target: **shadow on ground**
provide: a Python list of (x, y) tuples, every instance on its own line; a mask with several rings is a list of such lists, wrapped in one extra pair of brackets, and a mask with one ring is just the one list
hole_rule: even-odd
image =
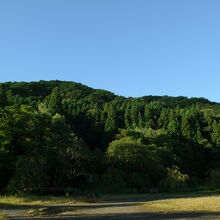
[[(164, 200), (172, 198), (190, 198), (201, 197), (199, 196), (170, 196), (166, 196), (157, 195), (153, 196), (145, 197), (123, 199), (111, 201), (105, 201), (94, 203), (79, 205), (75, 204), (71, 205), (60, 204), (42, 205), (18, 205), (14, 206), (5, 204), (0, 204), (0, 212), (2, 209), (4, 213), (9, 216), (9, 219), (15, 219), (38, 220), (61, 219), (65, 220), (69, 219), (84, 220), (108, 220), (112, 219), (129, 220), (160, 219), (220, 219), (220, 212), (192, 212), (165, 213), (153, 212), (149, 211), (143, 212), (140, 210), (135, 209), (135, 206), (140, 205), (144, 202), (151, 201)], [(41, 217), (29, 217), (25, 216), (27, 211), (35, 209), (41, 209), (45, 208), (50, 210), (52, 214), (48, 215), (41, 215)], [(91, 211), (93, 209), (97, 211), (95, 213)]]
[(133, 203), (133, 202), (128, 203), (120, 202), (111, 202), (109, 205), (109, 203), (107, 204), (103, 203), (99, 203), (99, 205), (91, 204), (93, 205), (52, 205), (18, 205), (12, 206), (14, 205), (9, 206), (5, 205), (1, 206), (0, 205), (1, 209), (5, 210), (26, 209), (24, 210), (31, 209), (38, 209), (48, 207), (56, 209), (60, 208), (65, 209), (65, 208), (68, 209), (72, 208), (73, 210), (77, 208), (78, 209), (90, 209), (105, 208), (124, 207), (128, 206), (133, 206), (138, 204), (138, 202)]
[(85, 215), (81, 216), (75, 215), (67, 215), (60, 217), (13, 217), (9, 219), (14, 219), (39, 220), (45, 220), (58, 219), (67, 220), (71, 219), (80, 220), (108, 220), (112, 219), (121, 220), (134, 220), (155, 219), (204, 219), (220, 219), (220, 212), (216, 213), (201, 212), (195, 213), (180, 213), (176, 214), (172, 213), (166, 214), (161, 214), (148, 212), (146, 213), (142, 213), (122, 214), (117, 214), (97, 215)]

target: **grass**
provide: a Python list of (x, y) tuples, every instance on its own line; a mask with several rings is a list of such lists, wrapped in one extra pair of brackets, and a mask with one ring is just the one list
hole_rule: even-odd
[[(101, 197), (100, 201), (107, 200), (119, 200), (136, 198), (147, 198), (153, 201), (143, 202), (139, 202), (134, 206), (141, 212), (153, 212), (166, 214), (185, 213), (220, 213), (220, 195), (207, 195), (207, 192), (203, 193), (194, 193), (172, 194), (142, 194), (124, 195), (120, 194), (116, 195), (105, 195)], [(72, 207), (48, 207), (46, 208), (34, 209), (29, 211), (25, 213), (27, 217), (28, 216), (36, 217), (37, 216), (52, 216), (57, 215), (61, 216), (68, 213), (68, 212), (72, 215), (82, 214), (83, 212), (82, 208)]]
[(64, 210), (60, 208), (56, 208), (52, 207), (48, 208), (48, 207), (46, 208), (32, 209), (26, 212), (25, 215), (28, 216), (34, 217), (37, 216), (43, 216), (41, 217), (45, 216), (56, 215), (63, 212)]
[(8, 218), (6, 214), (3, 214), (5, 213), (1, 211), (0, 214), (0, 220), (8, 220)]
[(69, 204), (82, 203), (95, 202), (98, 200), (95, 198), (91, 198), (86, 196), (82, 196), (78, 198), (68, 197), (62, 196), (64, 197), (46, 196), (31, 196), (27, 195), (29, 196), (0, 196), (0, 208), (1, 206), (28, 205), (39, 205), (58, 204)]
[(131, 199), (134, 198), (136, 199), (141, 198), (149, 198), (170, 197), (202, 197), (220, 195), (220, 189), (216, 189), (218, 190), (205, 190), (192, 192), (174, 193), (146, 193), (142, 194), (138, 193), (130, 194), (120, 194), (122, 193), (114, 194), (107, 194), (103, 195), (98, 199), (102, 201), (111, 200)]
[(180, 198), (164, 199), (146, 202), (140, 207), (145, 211), (151, 211), (165, 213), (178, 213), (183, 212), (189, 213), (204, 212), (215, 213), (220, 212), (220, 196), (203, 196), (199, 197)]
[[(81, 214), (83, 210), (77, 205), (88, 205), (88, 203), (115, 200), (121, 200), (132, 199), (140, 204), (136, 207), (142, 212), (148, 212), (171, 213), (189, 213), (204, 212), (215, 213), (220, 212), (220, 196), (219, 191), (205, 191), (201, 192), (170, 194), (165, 193), (145, 194), (126, 194), (104, 195), (98, 198), (91, 198), (87, 196), (77, 198), (71, 197), (39, 196), (25, 196), (21, 197), (17, 196), (0, 196), (0, 208), (2, 208), (10, 206), (29, 205), (31, 210), (28, 211), (24, 214), (27, 216), (46, 216), (61, 215), (65, 214), (69, 212), (74, 215)], [(0, 220), (4, 220), (8, 219), (7, 216), (0, 212)], [(138, 202), (138, 198), (145, 198), (150, 200), (147, 202)], [(57, 204), (57, 207), (45, 207), (50, 204)], [(34, 208), (35, 205), (44, 206), (39, 208)], [(62, 206), (58, 207), (60, 203)], [(62, 205), (68, 205), (65, 207)]]
[(38, 216), (47, 216), (53, 214), (57, 214), (59, 213), (58, 210), (51, 209), (47, 208), (41, 208), (39, 209), (32, 209), (26, 212), (25, 214), (28, 216), (33, 216), (31, 217)]
[(81, 196), (77, 198), (76, 198), (69, 196), (70, 197), (62, 196), (36, 196), (32, 195), (20, 196), (0, 196), (0, 207), (4, 206), (17, 205), (38, 205), (59, 204), (73, 204), (97, 202), (101, 201), (112, 200), (130, 199), (134, 198), (138, 198), (165, 197), (196, 197), (216, 195), (220, 194), (220, 190), (210, 191), (194, 192), (178, 194), (162, 193), (151, 194), (147, 193), (143, 194), (109, 194), (103, 195), (97, 198), (92, 198), (88, 196)]
[(137, 198), (148, 197), (152, 195), (150, 194), (106, 194), (104, 195), (103, 195), (98, 198), (93, 198), (86, 196), (81, 196), (77, 198), (71, 197), (72, 196), (67, 197), (63, 196), (36, 196), (32, 195), (20, 196), (0, 196), (0, 207), (5, 206), (27, 205), (38, 205), (59, 204), (69, 204), (92, 203), (101, 201), (112, 200), (128, 199)]
[(73, 214), (76, 215), (81, 214), (81, 208), (74, 207), (44, 207), (46, 208), (32, 209), (24, 213), (25, 216), (34, 217), (42, 217), (51, 216), (55, 216), (59, 215), (60, 216), (68, 214), (73, 215)]

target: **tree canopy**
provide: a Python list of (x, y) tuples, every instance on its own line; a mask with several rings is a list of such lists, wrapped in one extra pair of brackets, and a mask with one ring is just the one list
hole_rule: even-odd
[[(118, 96), (106, 90), (94, 89), (78, 83), (61, 81), (40, 81), (38, 82), (9, 82), (0, 84), (0, 190), (7, 190), (11, 192), (18, 191), (28, 187), (35, 189), (46, 186), (80, 186), (88, 183), (88, 178), (93, 176), (100, 188), (105, 185), (107, 190), (120, 190), (128, 188), (132, 188), (142, 191), (147, 191), (154, 186), (166, 191), (179, 190), (204, 184), (208, 178), (218, 179), (220, 164), (220, 104), (211, 102), (203, 98), (172, 97), (164, 96), (146, 96), (135, 98)], [(218, 187), (219, 181), (215, 181), (211, 187)], [(176, 180), (180, 178), (180, 183)]]

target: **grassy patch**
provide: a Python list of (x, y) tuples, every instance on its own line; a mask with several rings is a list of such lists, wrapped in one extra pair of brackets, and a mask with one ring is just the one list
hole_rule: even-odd
[(146, 211), (155, 211), (164, 213), (168, 213), (189, 212), (191, 213), (196, 212), (209, 212), (211, 213), (220, 212), (220, 196), (201, 196), (199, 197), (179, 198), (165, 199), (150, 201), (149, 202), (145, 202), (141, 208), (142, 209)]
[(1, 206), (18, 205), (39, 205), (58, 204), (72, 204), (79, 203), (96, 202), (97, 200), (96, 198), (92, 198), (85, 196), (84, 196), (78, 198), (68, 197), (64, 197), (46, 196), (24, 196), (20, 197), (14, 196), (1, 196), (0, 199), (0, 208)]
[(45, 207), (47, 208), (32, 209), (26, 212), (25, 215), (25, 216), (34, 217), (38, 217), (51, 216), (64, 215), (69, 214), (73, 215), (81, 214), (81, 208), (74, 207)]
[(211, 195), (215, 196), (220, 195), (220, 190), (207, 190), (205, 191), (195, 192), (171, 193), (154, 193), (136, 194), (107, 194), (103, 195), (98, 199), (102, 201), (111, 200), (118, 200), (131, 199), (136, 198), (134, 199), (142, 198), (151, 199), (151, 198), (155, 199), (163, 197), (167, 198), (174, 197), (196, 197), (213, 196)]
[(8, 220), (8, 218), (6, 214), (3, 213), (5, 212), (0, 211), (0, 220)]
[[(73, 197), (47, 196), (35, 196), (31, 195), (23, 196), (0, 196), (0, 207), (8, 206), (13, 205), (11, 206), (20, 205), (38, 205), (59, 204), (67, 204), (71, 205), (75, 204), (79, 204), (94, 203), (104, 201), (115, 200), (119, 200), (134, 199), (138, 200), (138, 198), (144, 198), (148, 199), (158, 201), (158, 198), (171, 198), (169, 197), (176, 198), (180, 198), (178, 197), (186, 198), (191, 197), (189, 198), (196, 197), (194, 198), (209, 197), (214, 198), (216, 195), (217, 199), (220, 191), (219, 190), (215, 191), (209, 191), (197, 192), (172, 194), (168, 193), (157, 193), (151, 194), (147, 193), (143, 194), (109, 194), (103, 195), (97, 198), (86, 196), (82, 196), (77, 198)], [(164, 201), (168, 201), (167, 199)]]
[(37, 216), (45, 216), (56, 215), (63, 212), (64, 210), (60, 208), (48, 207), (50, 208), (48, 208), (32, 209), (26, 212), (25, 215), (28, 216), (34, 217)]
[(69, 196), (71, 197), (64, 197), (66, 196), (61, 197), (51, 196), (36, 196), (32, 195), (22, 196), (0, 196), (0, 207), (4, 206), (15, 205), (38, 205), (59, 204), (67, 204), (86, 203), (97, 202), (101, 201), (112, 200), (119, 200), (137, 198), (163, 197), (165, 196), (169, 197), (173, 196), (173, 197), (177, 196), (186, 197), (193, 196), (198, 197), (202, 196), (215, 195), (219, 194), (219, 190), (218, 192), (214, 191), (207, 191), (203, 192), (199, 192), (201, 193), (196, 192), (192, 193), (164, 194), (165, 193), (148, 194), (117, 194), (103, 195), (98, 198), (94, 198), (87, 196), (83, 196), (76, 198)]

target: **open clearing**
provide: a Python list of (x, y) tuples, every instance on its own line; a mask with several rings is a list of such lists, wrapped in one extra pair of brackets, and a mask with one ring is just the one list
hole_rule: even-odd
[(76, 200), (69, 197), (68, 198), (62, 197), (26, 197), (22, 198), (8, 197), (0, 197), (0, 206), (1, 210), (0, 219), (7, 219), (6, 216), (10, 219), (69, 219), (86, 220), (90, 219), (94, 220), (96, 219), (104, 220), (109, 219), (132, 220), (136, 219), (140, 220), (145, 219), (220, 219), (220, 196), (216, 195), (209, 195), (211, 196), (187, 194), (181, 195), (156, 194), (154, 195), (137, 195), (129, 196), (131, 195), (107, 196), (101, 197), (100, 199), (82, 198)]

